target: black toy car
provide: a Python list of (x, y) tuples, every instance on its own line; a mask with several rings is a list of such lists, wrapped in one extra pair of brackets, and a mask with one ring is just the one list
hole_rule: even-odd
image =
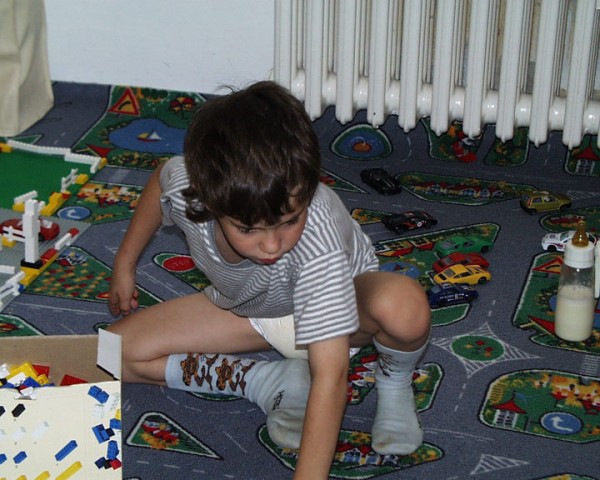
[(430, 307), (433, 308), (438, 308), (452, 305), (469, 303), (478, 298), (478, 292), (470, 286), (458, 285), (447, 283), (433, 285), (427, 292), (427, 295)]
[(402, 191), (402, 185), (392, 176), (385, 170), (381, 168), (369, 168), (361, 171), (360, 175), (362, 181), (382, 194), (389, 195), (399, 193)]
[(419, 228), (430, 228), (438, 223), (438, 221), (428, 213), (424, 211), (415, 210), (413, 211), (406, 211), (401, 213), (389, 215), (382, 218), (382, 222), (385, 227), (397, 233), (401, 233)]

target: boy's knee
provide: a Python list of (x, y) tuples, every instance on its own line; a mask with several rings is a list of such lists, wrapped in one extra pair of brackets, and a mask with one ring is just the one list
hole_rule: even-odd
[(421, 318), (425, 321), (429, 316), (430, 309), (424, 288), (417, 281), (410, 277), (399, 274), (389, 274), (384, 277), (384, 281), (380, 283), (379, 290), (373, 297), (374, 308), (379, 311), (380, 316), (389, 317), (407, 316), (413, 318)]
[(429, 336), (431, 325), (431, 310), (423, 287), (415, 280), (409, 277), (395, 273), (379, 272), (377, 279), (373, 284), (374, 288), (369, 294), (360, 296), (363, 303), (359, 308), (367, 318), (377, 326), (374, 330), (383, 332), (387, 336), (409, 343), (418, 343)]

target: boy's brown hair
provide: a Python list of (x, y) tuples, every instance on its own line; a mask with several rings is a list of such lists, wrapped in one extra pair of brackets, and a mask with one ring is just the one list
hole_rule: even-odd
[[(187, 203), (187, 215), (192, 221), (202, 222), (216, 217), (229, 216), (248, 226), (263, 222), (268, 225), (275, 224), (283, 214), (290, 213), (299, 205), (309, 202), (317, 187), (320, 176), (320, 151), (318, 141), (310, 120), (301, 102), (288, 91), (274, 82), (264, 81), (224, 96), (209, 100), (198, 109), (188, 130), (184, 143), (185, 165), (190, 178), (190, 186), (183, 192)], [(293, 204), (289, 201), (293, 193)]]

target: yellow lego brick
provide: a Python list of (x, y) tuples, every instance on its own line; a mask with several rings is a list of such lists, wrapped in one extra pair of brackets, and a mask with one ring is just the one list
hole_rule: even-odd
[(48, 378), (46, 374), (42, 374), (38, 376), (34, 379), (41, 385), (46, 385), (50, 383)]
[(25, 286), (27, 286), (31, 284), (39, 274), (40, 270), (32, 268), (26, 267), (21, 267), (21, 270), (25, 273), (25, 277), (18, 282)]
[(10, 371), (10, 377), (17, 375), (18, 373), (22, 373), (26, 376), (34, 379), (39, 375), (35, 370), (30, 362), (25, 362), (20, 365), (13, 367)]
[(66, 195), (60, 192), (53, 192), (50, 196), (48, 203), (40, 210), (40, 214), (45, 216), (49, 216), (53, 215), (55, 211), (59, 209), (70, 195), (71, 194)]
[(121, 420), (121, 409), (117, 409), (115, 414), (115, 418), (118, 420)]
[(9, 153), (13, 150), (11, 146), (5, 143), (0, 143), (0, 151), (4, 153)]
[(56, 480), (65, 480), (69, 478), (75, 474), (76, 472), (82, 468), (82, 466), (81, 462), (77, 461), (74, 463), (60, 474), (56, 477)]
[(76, 179), (75, 183), (79, 185), (83, 185), (87, 183), (89, 180), (89, 175), (82, 173), (77, 176)]
[(2, 237), (2, 246), (9, 248), (13, 248), (16, 244), (16, 240), (10, 241), (5, 237)]
[(46, 480), (50, 478), (51, 476), (49, 472), (48, 471), (44, 471), (33, 480)]

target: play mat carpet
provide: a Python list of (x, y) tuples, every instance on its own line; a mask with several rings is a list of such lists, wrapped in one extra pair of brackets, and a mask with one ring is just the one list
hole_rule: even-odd
[[(513, 140), (503, 144), (495, 138), (493, 124), (476, 140), (465, 138), (457, 121), (447, 133), (437, 138), (424, 119), (413, 131), (404, 134), (392, 116), (379, 130), (368, 126), (361, 111), (350, 125), (338, 124), (331, 109), (313, 123), (321, 142), (323, 160), (322, 181), (336, 190), (373, 241), (383, 269), (417, 278), (424, 288), (431, 287), (435, 244), (454, 234), (477, 234), (493, 245), (487, 256), (492, 281), (475, 287), (480, 295), (473, 303), (432, 309), (434, 327), (431, 344), (413, 379), (426, 442), (410, 456), (380, 456), (370, 448), (370, 431), (375, 403), (373, 377), (376, 354), (372, 347), (363, 348), (350, 362), (348, 406), (331, 475), (332, 479), (600, 479), (600, 310), (596, 313), (594, 334), (587, 342), (565, 343), (554, 334), (553, 315), (562, 254), (541, 250), (542, 235), (571, 229), (584, 216), (590, 232), (600, 235), (600, 155), (594, 135), (570, 152), (562, 144), (558, 132), (537, 149), (527, 141), (527, 129), (517, 129)], [(15, 139), (17, 147), (0, 152), (2, 189), (16, 186), (19, 195), (38, 189), (40, 199), (55, 205), (47, 217), (64, 232), (77, 232), (17, 297), (7, 286), (24, 253), (21, 243), (0, 250), (2, 297), (0, 336), (92, 334), (113, 320), (105, 305), (113, 257), (148, 175), (159, 162), (181, 152), (183, 135), (195, 108), (207, 99), (203, 94), (132, 87), (55, 83), (55, 106), (41, 121)], [(261, 410), (245, 400), (197, 395), (150, 386), (123, 385), (122, 407), (123, 479), (207, 479), (250, 480), (291, 478), (297, 452), (278, 448), (269, 438)], [(179, 232), (165, 228), (144, 253), (137, 270), (142, 307), (204, 288), (208, 281), (189, 257)], [(536, 188), (562, 192), (572, 198), (572, 208), (560, 213), (529, 215), (519, 207), (519, 196)], [(380, 222), (383, 215), (415, 209), (427, 211), (439, 221), (435, 227), (396, 235)], [(402, 193), (384, 197), (361, 181), (360, 171), (372, 167), (382, 167), (402, 183)], [(40, 164), (51, 170), (43, 178), (67, 182), (61, 187), (31, 184)], [(0, 222), (17, 216), (11, 195), (0, 198)], [(83, 157), (89, 163), (52, 167), (53, 156), (63, 155), (60, 164)], [(51, 248), (52, 240), (40, 239), (40, 254)], [(63, 189), (60, 201), (48, 202), (52, 192)], [(17, 155), (32, 163), (22, 170)], [(91, 169), (89, 159), (106, 159)], [(278, 358), (273, 351), (255, 357)]]

